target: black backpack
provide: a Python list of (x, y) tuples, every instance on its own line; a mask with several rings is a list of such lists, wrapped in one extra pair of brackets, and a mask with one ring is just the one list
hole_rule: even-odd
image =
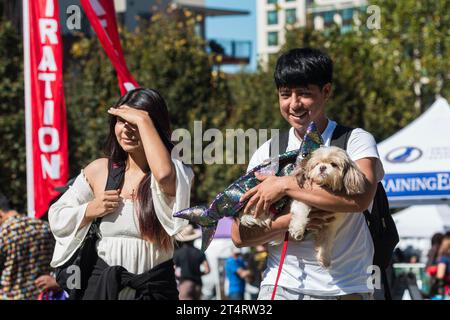
[[(390, 264), (394, 250), (399, 241), (399, 238), (395, 223), (390, 213), (388, 200), (383, 186), (380, 181), (377, 186), (377, 190), (374, 197), (372, 211), (365, 210), (364, 215), (371, 234), (374, 245), (374, 257), (373, 264), (379, 267), (384, 285), (385, 298), (391, 301), (391, 296), (388, 281), (386, 274), (386, 269)], [(338, 147), (346, 150), (349, 139), (353, 128), (337, 125), (333, 133), (330, 145)], [(279, 150), (280, 154), (284, 153), (287, 149), (289, 135), (289, 131), (282, 131), (279, 137)], [(271, 144), (270, 149), (273, 149)]]
[[(62, 289), (68, 293), (70, 300), (77, 300), (81, 299), (86, 288), (87, 288), (88, 282), (98, 257), (96, 249), (96, 243), (99, 238), (99, 229), (101, 221), (101, 218), (97, 218), (92, 223), (88, 232), (79, 249), (77, 249), (68, 261), (63, 265), (55, 269), (56, 281)], [(113, 163), (110, 159), (108, 162), (108, 176), (105, 190), (114, 190), (120, 188), (124, 177), (125, 167), (123, 163)], [(80, 271), (80, 288), (68, 288), (68, 282), (73, 273), (72, 266), (77, 266)]]

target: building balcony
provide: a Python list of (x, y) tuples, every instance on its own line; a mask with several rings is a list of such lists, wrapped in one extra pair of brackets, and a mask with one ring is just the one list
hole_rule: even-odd
[(241, 41), (222, 39), (210, 39), (208, 41), (207, 52), (215, 56), (215, 61), (220, 64), (228, 64), (232, 65), (241, 64), (249, 64), (250, 62), (252, 51), (252, 41)]
[(198, 14), (201, 14), (206, 17), (226, 16), (245, 15), (249, 15), (251, 12), (244, 10), (234, 10), (218, 8), (212, 8), (206, 6), (205, 0), (172, 0), (171, 2), (173, 8), (185, 9), (190, 10)]

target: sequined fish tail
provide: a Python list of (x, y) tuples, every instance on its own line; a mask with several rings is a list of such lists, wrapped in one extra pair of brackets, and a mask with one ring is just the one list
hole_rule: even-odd
[(202, 251), (206, 250), (213, 238), (218, 224), (217, 220), (211, 217), (211, 213), (209, 208), (205, 206), (195, 206), (197, 207), (188, 208), (178, 212), (174, 214), (174, 217), (186, 219), (196, 224), (201, 226), (202, 232)]
[(173, 215), (174, 217), (178, 218), (182, 218), (204, 227), (209, 226), (216, 224), (218, 224), (216, 220), (210, 217), (208, 207), (204, 206), (196, 206), (194, 207), (185, 209), (178, 212)]
[(214, 237), (217, 227), (218, 224), (216, 223), (215, 225), (206, 227), (201, 226), (202, 232), (202, 244), (201, 249), (203, 252), (207, 249)]

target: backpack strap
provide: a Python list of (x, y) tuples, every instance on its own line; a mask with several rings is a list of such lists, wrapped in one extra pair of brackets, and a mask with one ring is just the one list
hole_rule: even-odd
[[(280, 155), (286, 152), (289, 140), (289, 130), (282, 130), (278, 137), (279, 149), (279, 155)], [(272, 138), (270, 142), (269, 149), (269, 157), (271, 157), (272, 155), (272, 150), (273, 150), (277, 149), (275, 147), (276, 139), (274, 139)], [(275, 155), (274, 156), (278, 156), (276, 155)]]
[[(344, 150), (347, 150), (348, 144), (349, 139), (352, 131), (353, 131), (353, 128), (348, 127), (337, 124), (337, 125), (333, 133), (331, 140), (330, 145), (338, 147)], [(370, 225), (370, 213), (367, 209), (363, 213), (367, 223), (369, 227)]]
[(108, 175), (107, 182), (105, 187), (105, 191), (110, 190), (115, 190), (121, 187), (121, 186), (123, 182), (125, 171), (125, 163), (123, 162), (113, 162), (113, 160), (109, 159), (108, 160)]
[(339, 124), (337, 124), (337, 125), (333, 132), (330, 145), (338, 147), (344, 150), (347, 150), (348, 142), (351, 134), (354, 128), (343, 126)]
[[(124, 179), (125, 170), (125, 166), (124, 162), (114, 162), (110, 159), (108, 159), (108, 173), (107, 182), (105, 187), (105, 191), (111, 190), (115, 190), (121, 187)], [(93, 231), (89, 230), (89, 232), (95, 232), (100, 237), (100, 233), (99, 228), (102, 218), (96, 218), (91, 225), (93, 225), (92, 230)]]

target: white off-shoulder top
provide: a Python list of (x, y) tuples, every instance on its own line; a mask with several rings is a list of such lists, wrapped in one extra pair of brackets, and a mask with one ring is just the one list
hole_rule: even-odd
[[(131, 199), (123, 199), (116, 211), (103, 217), (100, 227), (101, 238), (97, 242), (97, 253), (109, 266), (123, 266), (129, 273), (139, 274), (147, 271), (155, 266), (172, 258), (174, 249), (164, 250), (156, 243), (152, 243), (143, 239), (140, 234), (137, 216), (134, 210), (135, 205)], [(78, 248), (89, 230), (90, 224), (79, 229), (85, 213), (88, 202), (94, 199), (94, 194), (84, 175), (83, 169), (72, 185), (49, 210), (49, 223), (56, 240), (56, 244), (51, 264), (53, 268), (64, 264)], [(176, 172), (176, 197), (165, 196), (152, 174), (151, 179), (151, 185), (154, 208), (159, 221), (170, 236), (176, 235), (188, 222), (184, 219), (174, 218), (173, 213), (189, 207), (190, 199), (190, 191), (194, 175), (192, 169), (177, 159), (172, 159)]]

